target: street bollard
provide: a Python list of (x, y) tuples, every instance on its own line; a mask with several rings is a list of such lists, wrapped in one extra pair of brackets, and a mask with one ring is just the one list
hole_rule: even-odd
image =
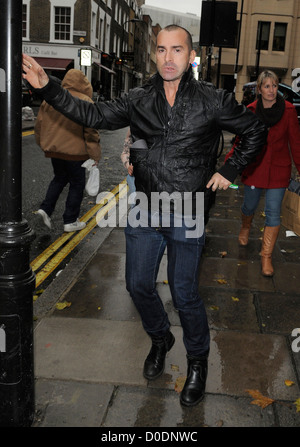
[(35, 283), (35, 278), (30, 266), (29, 255), (30, 245), (35, 236), (22, 216), (22, 183), (21, 179), (22, 167), (21, 155), (22, 151), (22, 122), (21, 118), (22, 102), (21, 74), (22, 70), (22, 2), (18, 0), (6, 0), (0, 7), (0, 38), (3, 51), (0, 52), (0, 121), (1, 125), (0, 138), (0, 291), (0, 427), (23, 427), (32, 425), (34, 414), (33, 322), (33, 295)]

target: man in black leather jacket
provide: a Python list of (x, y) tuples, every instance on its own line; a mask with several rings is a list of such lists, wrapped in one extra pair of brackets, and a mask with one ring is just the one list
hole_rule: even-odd
[[(241, 171), (253, 160), (263, 147), (267, 133), (263, 124), (242, 105), (238, 105), (233, 96), (206, 83), (196, 81), (192, 75), (191, 64), (195, 57), (190, 34), (180, 26), (170, 25), (158, 33), (156, 55), (158, 72), (144, 86), (136, 88), (120, 99), (93, 105), (75, 98), (50, 79), (33, 58), (23, 55), (23, 75), (48, 103), (73, 120), (87, 127), (112, 130), (129, 126), (134, 145), (131, 151), (131, 159), (134, 169), (137, 193), (143, 193), (150, 199), (152, 193), (180, 194), (191, 193), (195, 204), (197, 193), (204, 193), (205, 215), (207, 220), (211, 195), (218, 189), (227, 189)], [(152, 340), (152, 346), (144, 364), (144, 376), (149, 380), (153, 380), (163, 374), (166, 354), (173, 346), (175, 339), (170, 330), (169, 320), (155, 286), (159, 266), (166, 246), (168, 259), (168, 280), (174, 305), (178, 310), (183, 331), (183, 339), (187, 354), (188, 365), (187, 378), (179, 400), (185, 406), (195, 405), (203, 399), (207, 372), (207, 361), (209, 350), (209, 330), (204, 305), (199, 293), (198, 280), (199, 266), (204, 239), (204, 230), (194, 237), (187, 237), (187, 222), (182, 218), (180, 226), (175, 221), (175, 211), (171, 209), (167, 226), (162, 220), (162, 213), (158, 210), (158, 221), (153, 225), (153, 210), (149, 209), (146, 225), (135, 226), (128, 224), (125, 230), (126, 238), (126, 285), (141, 316), (144, 328)], [(222, 129), (241, 136), (241, 142), (232, 157), (215, 173), (218, 143)], [(143, 140), (143, 145), (139, 146), (139, 140)]]

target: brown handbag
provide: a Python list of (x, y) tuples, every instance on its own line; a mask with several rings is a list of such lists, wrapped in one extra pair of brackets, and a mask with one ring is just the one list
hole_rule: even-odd
[(300, 237), (300, 182), (295, 180), (291, 179), (288, 187), (286, 190), (282, 203), (281, 213), (282, 215), (282, 225), (288, 229), (292, 231)]

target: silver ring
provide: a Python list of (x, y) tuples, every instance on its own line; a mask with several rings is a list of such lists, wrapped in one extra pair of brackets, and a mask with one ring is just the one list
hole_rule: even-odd
[(28, 66), (29, 70), (30, 69), (32, 68), (32, 64), (30, 63)]

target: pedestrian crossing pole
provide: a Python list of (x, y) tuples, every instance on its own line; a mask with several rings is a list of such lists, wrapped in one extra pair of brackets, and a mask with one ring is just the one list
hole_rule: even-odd
[(1, 44), (0, 61), (0, 172), (0, 427), (26, 427), (32, 425), (34, 414), (34, 381), (33, 358), (33, 294), (35, 283), (35, 278), (30, 266), (29, 255), (30, 245), (35, 236), (22, 216), (22, 183), (21, 179), (22, 169), (21, 155), (22, 151), (22, 32), (22, 0), (7, 0), (1, 3), (0, 12), (0, 40)]

